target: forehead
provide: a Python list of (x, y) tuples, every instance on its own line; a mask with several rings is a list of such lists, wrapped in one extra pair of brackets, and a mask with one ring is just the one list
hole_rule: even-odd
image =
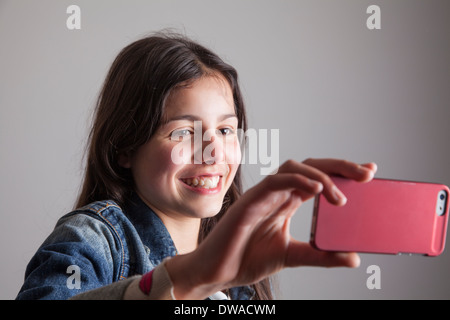
[(228, 82), (221, 76), (214, 75), (200, 78), (188, 84), (179, 86), (172, 91), (168, 97), (165, 104), (164, 117), (167, 120), (178, 115), (188, 113), (204, 116), (231, 113), (235, 114), (235, 109), (233, 96), (231, 88)]

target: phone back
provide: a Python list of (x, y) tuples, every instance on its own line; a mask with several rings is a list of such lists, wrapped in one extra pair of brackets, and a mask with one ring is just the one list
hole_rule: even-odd
[(333, 178), (334, 183), (347, 196), (347, 202), (344, 206), (338, 207), (329, 203), (322, 194), (316, 197), (311, 235), (311, 244), (320, 250), (356, 252), (398, 254), (403, 253), (422, 254), (432, 256), (437, 256), (443, 252), (445, 245), (449, 203), (448, 199), (449, 189), (446, 185), (381, 179), (375, 179), (368, 183), (359, 183), (345, 178)]

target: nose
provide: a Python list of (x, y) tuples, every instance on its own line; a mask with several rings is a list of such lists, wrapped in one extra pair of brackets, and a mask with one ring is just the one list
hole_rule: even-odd
[(195, 137), (194, 142), (193, 150), (194, 158), (194, 163), (199, 164), (206, 164), (210, 165), (223, 163), (225, 159), (224, 146), (225, 141), (217, 130), (213, 129), (207, 129), (204, 133), (199, 135)]
[(218, 135), (218, 130), (206, 130), (203, 136), (202, 150), (203, 158), (203, 163), (210, 164), (208, 165), (215, 164), (219, 164), (224, 162), (224, 139)]

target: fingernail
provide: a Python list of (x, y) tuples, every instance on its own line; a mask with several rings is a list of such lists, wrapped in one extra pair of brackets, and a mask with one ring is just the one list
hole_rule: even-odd
[(368, 178), (369, 180), (373, 179), (373, 178), (375, 174), (375, 172), (374, 171), (370, 169), (360, 165), (358, 168), (358, 172), (361, 174), (367, 174), (367, 173), (369, 174)]
[(319, 182), (314, 180), (310, 180), (309, 182), (310, 184), (313, 188), (317, 188), (319, 190), (316, 192), (320, 193), (323, 189), (323, 184)]
[(332, 195), (335, 201), (337, 202), (341, 201), (343, 206), (347, 201), (347, 199), (343, 193), (335, 186), (333, 186), (332, 189)]
[(375, 171), (369, 170), (369, 179), (373, 179), (375, 173), (373, 172)]
[(366, 173), (367, 171), (371, 171), (370, 169), (365, 167), (361, 165), (359, 165), (358, 168), (358, 172), (361, 173)]
[(336, 253), (336, 256), (343, 260), (344, 261), (343, 264), (348, 267), (353, 268), (358, 268), (361, 264), (361, 260), (360, 256), (356, 253), (351, 253), (344, 252), (340, 253)]
[(360, 173), (368, 172), (366, 171), (368, 170), (373, 174), (375, 174), (377, 172), (377, 168), (378, 169), (376, 164), (374, 163), (370, 163), (370, 164), (373, 168), (374, 169), (370, 169), (366, 167), (363, 165), (359, 165), (359, 168), (358, 169)]
[(356, 255), (354, 262), (355, 263), (351, 266), (354, 268), (358, 268), (361, 264), (361, 259), (359, 255)]

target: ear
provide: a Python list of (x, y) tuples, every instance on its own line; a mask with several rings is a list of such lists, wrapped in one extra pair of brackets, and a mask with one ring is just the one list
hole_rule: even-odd
[(118, 156), (118, 164), (122, 167), (127, 169), (131, 168), (131, 157), (130, 153), (126, 152), (128, 153), (120, 153)]

